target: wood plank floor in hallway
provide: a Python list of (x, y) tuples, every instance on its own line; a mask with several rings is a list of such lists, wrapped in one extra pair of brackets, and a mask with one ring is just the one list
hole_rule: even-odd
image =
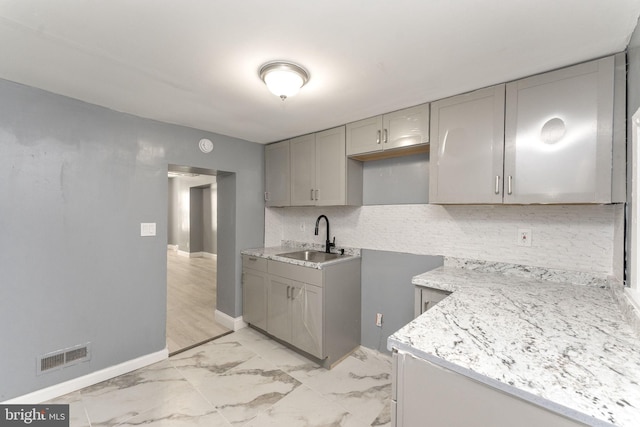
[(167, 250), (167, 345), (170, 353), (193, 345), (230, 331), (216, 322), (214, 316), (216, 305), (216, 260), (207, 258), (190, 258), (178, 255), (177, 251)]

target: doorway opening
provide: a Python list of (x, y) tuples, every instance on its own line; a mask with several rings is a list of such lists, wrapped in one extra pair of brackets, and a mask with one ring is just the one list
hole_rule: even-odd
[(230, 332), (230, 330), (216, 322), (215, 317), (217, 298), (217, 259), (218, 255), (217, 234), (217, 208), (218, 204), (216, 171), (173, 165), (168, 167), (167, 293), (166, 340), (170, 355), (181, 352)]

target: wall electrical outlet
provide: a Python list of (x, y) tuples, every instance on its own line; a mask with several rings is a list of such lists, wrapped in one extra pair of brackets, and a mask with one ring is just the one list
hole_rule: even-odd
[(383, 315), (381, 313), (377, 313), (376, 316), (376, 320), (375, 320), (377, 328), (378, 327), (382, 327)]
[(531, 247), (532, 236), (532, 232), (531, 229), (518, 229), (517, 238), (517, 246)]

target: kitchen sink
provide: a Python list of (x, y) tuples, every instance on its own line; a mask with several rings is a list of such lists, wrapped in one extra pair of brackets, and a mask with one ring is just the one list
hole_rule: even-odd
[(277, 254), (279, 256), (297, 260), (313, 262), (320, 263), (328, 261), (339, 258), (345, 256), (335, 253), (328, 253), (319, 251), (307, 250), (293, 252)]

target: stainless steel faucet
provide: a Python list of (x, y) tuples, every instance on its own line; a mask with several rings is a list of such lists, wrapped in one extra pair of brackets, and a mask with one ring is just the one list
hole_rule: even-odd
[(324, 218), (326, 222), (326, 232), (325, 251), (326, 253), (330, 253), (330, 248), (335, 246), (335, 237), (333, 238), (333, 242), (330, 241), (330, 227), (328, 218), (324, 215), (320, 215), (317, 219), (316, 221), (314, 234), (317, 235), (319, 234), (319, 223), (321, 218)]

